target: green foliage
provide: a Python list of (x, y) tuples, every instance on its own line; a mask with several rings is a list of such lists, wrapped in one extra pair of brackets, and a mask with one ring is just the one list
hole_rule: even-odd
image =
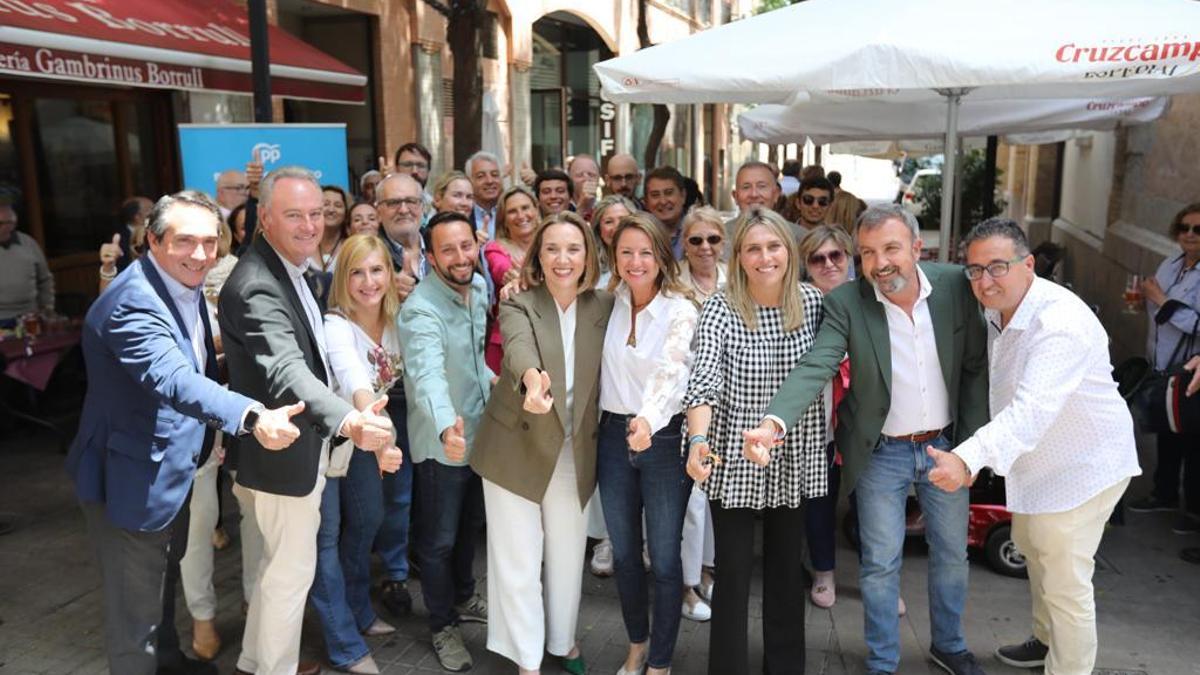
[[(996, 195), (996, 188), (999, 184), (1002, 170), (996, 169), (996, 182), (990, 189), (985, 185), (986, 175), (986, 153), (981, 150), (973, 150), (963, 155), (962, 178), (962, 214), (961, 223), (967, 228), (983, 219), (985, 199), (994, 199), (993, 213), (998, 214), (1004, 210), (1006, 203), (1002, 198)], [(942, 205), (942, 175), (927, 178), (917, 185), (914, 196), (915, 200), (924, 202), (925, 208), (920, 218), (922, 229), (939, 229)]]
[(756, 14), (761, 14), (795, 4), (804, 0), (761, 0), (760, 4), (755, 8), (754, 13)]

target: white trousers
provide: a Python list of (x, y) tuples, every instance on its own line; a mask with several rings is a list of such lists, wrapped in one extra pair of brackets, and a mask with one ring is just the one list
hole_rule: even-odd
[(599, 540), (604, 540), (608, 539), (608, 533), (603, 513), (600, 494), (597, 488), (589, 500), (585, 509), (586, 524), (587, 530), (587, 537)]
[(312, 492), (303, 497), (290, 497), (244, 488), (252, 497), (254, 514), (262, 534), (263, 552), (258, 568), (257, 581), (250, 599), (238, 669), (258, 675), (295, 675), (298, 666), (302, 624), (307, 596), (314, 578), (317, 556), (316, 538), (320, 522), (320, 501), (326, 478), (322, 467)]
[(232, 492), (238, 504), (240, 516), (239, 529), (241, 544), (242, 572), (243, 600), (248, 604), (253, 594), (263, 553), (263, 535), (256, 520), (253, 491), (243, 487), (236, 482), (236, 471), (230, 471), (233, 481)]
[(714, 536), (711, 512), (707, 494), (698, 487), (694, 486), (689, 497), (682, 533), (681, 556), (684, 586), (694, 587), (701, 583), (702, 566), (712, 566), (715, 554)]
[(582, 585), (581, 571), (586, 549), (587, 522), (579, 500), (573, 456), (569, 440), (564, 446), (541, 504), (527, 500), (485, 479), (483, 485), (487, 521), (488, 577), (488, 649), (512, 660), (522, 669), (539, 669), (545, 652), (565, 657), (575, 644)]
[(190, 502), (190, 516), (187, 545), (184, 555), (180, 562), (180, 572), (185, 601), (190, 615), (195, 620), (212, 620), (215, 616), (217, 603), (213, 580), (214, 549), (212, 542), (212, 535), (218, 521), (219, 507), (217, 492), (217, 480), (220, 464), (218, 448), (221, 440), (219, 436), (205, 464), (197, 470), (193, 484)]
[(1014, 543), (1026, 557), (1031, 593), (1034, 637), (1050, 647), (1043, 671), (1048, 675), (1091, 675), (1098, 647), (1093, 584), (1094, 558), (1111, 512), (1129, 484), (1130, 478), (1125, 478), (1079, 506), (1066, 512), (1046, 514), (1014, 514), (1012, 532)]

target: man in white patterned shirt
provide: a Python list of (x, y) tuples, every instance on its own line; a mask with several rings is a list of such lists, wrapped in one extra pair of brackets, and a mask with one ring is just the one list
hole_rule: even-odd
[(1006, 477), (1007, 507), (1013, 514), (1013, 539), (1027, 560), (1032, 599), (1033, 635), (1025, 643), (998, 648), (996, 657), (1006, 664), (1029, 668), (1042, 666), (1051, 675), (1089, 675), (1093, 670), (1097, 647), (1093, 586), (1094, 557), (1108, 518), (1133, 476), (1140, 475), (1131, 416), (1113, 381), (1107, 333), (1091, 310), (1073, 293), (1034, 274), (1034, 260), (1023, 231), (1011, 220), (993, 218), (980, 223), (965, 237), (966, 274), (990, 324), (989, 393), (992, 420), (950, 452), (926, 449), (937, 465), (929, 479), (947, 491), (958, 490), (986, 465)]

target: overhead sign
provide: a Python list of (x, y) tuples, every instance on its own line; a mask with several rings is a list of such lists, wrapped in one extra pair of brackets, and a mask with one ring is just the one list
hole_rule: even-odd
[(312, 170), (322, 184), (338, 185), (349, 192), (349, 178), (345, 124), (180, 124), (179, 129), (179, 147), (185, 187), (202, 191), (215, 197), (217, 178), (224, 171), (231, 169), (242, 170), (257, 151), (266, 172), (284, 166), (298, 165)]

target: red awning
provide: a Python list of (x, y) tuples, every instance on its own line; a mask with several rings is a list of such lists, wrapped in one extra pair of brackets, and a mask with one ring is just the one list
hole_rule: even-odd
[[(37, 0), (0, 0), (0, 74), (157, 88), (245, 93), (252, 92), (247, 13), (227, 0)], [(358, 103), (364, 102), (366, 76), (273, 25), (269, 28), (272, 94), (293, 98)]]

